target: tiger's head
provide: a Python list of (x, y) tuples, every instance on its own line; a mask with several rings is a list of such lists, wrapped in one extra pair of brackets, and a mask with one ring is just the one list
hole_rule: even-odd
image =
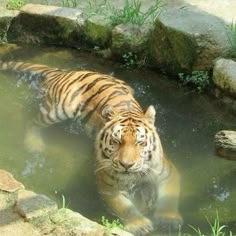
[(163, 156), (161, 143), (154, 124), (155, 120), (155, 110), (153, 106), (149, 106), (146, 112), (142, 115), (131, 115), (131, 113), (120, 115), (115, 114), (110, 107), (103, 110), (102, 116), (107, 120), (104, 126), (97, 135), (96, 142), (96, 147), (98, 166), (97, 171), (102, 170), (114, 171), (114, 172), (122, 174), (141, 173), (145, 174), (151, 169), (154, 164), (158, 163)]

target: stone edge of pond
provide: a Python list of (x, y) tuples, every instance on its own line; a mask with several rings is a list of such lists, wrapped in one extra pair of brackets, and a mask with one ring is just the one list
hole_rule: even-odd
[[(215, 64), (216, 58), (229, 58), (230, 45), (225, 22), (215, 16), (206, 13), (191, 6), (185, 8), (175, 7), (163, 11), (153, 25), (147, 25), (140, 27), (130, 24), (113, 26), (110, 20), (104, 16), (98, 15), (85, 19), (84, 14), (81, 9), (66, 8), (55, 6), (51, 6), (36, 4), (27, 4), (18, 11), (11, 11), (0, 7), (0, 42), (24, 44), (28, 43), (33, 44), (55, 45), (79, 48), (88, 48), (99, 55), (105, 58), (111, 58), (124, 63), (134, 63), (140, 66), (149, 66), (153, 68), (161, 69), (177, 77), (179, 72), (189, 72), (195, 70), (204, 70), (211, 71)], [(213, 83), (221, 92), (222, 101), (230, 105), (236, 110), (236, 90), (228, 94), (228, 89), (219, 86), (214, 78)], [(236, 82), (234, 78), (234, 85), (229, 85), (235, 87)], [(218, 91), (215, 95), (219, 95)]]
[[(140, 66), (149, 66), (153, 68), (161, 69), (177, 78), (179, 72), (189, 72), (195, 70), (204, 70), (211, 71), (213, 68), (213, 82), (215, 95), (228, 106), (236, 110), (236, 81), (235, 74), (227, 73), (231, 71), (223, 70), (228, 76), (223, 76), (218, 73), (218, 58), (226, 58), (227, 64), (231, 64), (230, 69), (234, 67), (234, 72), (236, 66), (229, 60), (230, 48), (229, 37), (227, 31), (226, 23), (217, 17), (196, 9), (192, 5), (185, 8), (174, 7), (163, 11), (153, 25), (146, 25), (139, 27), (136, 25), (129, 24), (113, 26), (111, 20), (104, 16), (100, 15), (94, 15), (87, 19), (85, 19), (83, 11), (79, 9), (51, 6), (36, 4), (27, 4), (18, 11), (10, 11), (0, 7), (0, 42), (24, 44), (28, 43), (35, 44), (54, 45), (89, 49), (104, 58), (111, 58), (131, 66), (134, 64)], [(223, 84), (228, 86), (221, 86)]]
[(0, 169), (0, 212), (2, 216), (0, 219), (0, 235), (10, 235), (6, 233), (16, 232), (27, 233), (25, 235), (65, 235), (73, 235), (77, 236), (81, 235), (98, 236), (107, 235), (105, 236), (114, 235), (131, 236), (133, 235), (118, 228), (108, 229), (101, 225), (86, 218), (80, 214), (66, 208), (59, 209), (56, 203), (44, 195), (38, 194), (25, 189), (24, 185), (19, 182), (8, 172)]

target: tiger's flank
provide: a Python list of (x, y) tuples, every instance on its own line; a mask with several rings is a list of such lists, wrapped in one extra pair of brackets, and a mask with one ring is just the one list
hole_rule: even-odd
[(178, 230), (183, 221), (178, 209), (178, 204), (180, 188), (180, 177), (175, 167), (165, 156), (159, 136), (155, 127), (155, 109), (151, 104), (144, 112), (135, 98), (132, 89), (123, 81), (108, 75), (86, 70), (76, 71), (68, 71), (43, 65), (12, 61), (6, 62), (0, 61), (0, 69), (15, 71), (27, 76), (29, 82), (37, 80), (36, 92), (40, 94), (40, 100), (38, 106), (38, 112), (34, 120), (30, 121), (27, 127), (25, 137), (25, 145), (30, 151), (41, 152), (45, 145), (41, 137), (41, 129), (68, 119), (83, 122), (88, 135), (95, 134), (96, 164), (96, 174), (99, 192), (107, 205), (115, 215), (119, 217), (126, 229), (136, 235), (145, 235), (152, 231), (155, 227), (167, 230)]

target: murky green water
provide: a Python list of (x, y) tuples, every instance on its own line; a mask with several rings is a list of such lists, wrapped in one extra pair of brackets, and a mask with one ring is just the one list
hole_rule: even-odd
[[(205, 216), (213, 221), (217, 208), (222, 224), (229, 224), (229, 229), (236, 233), (236, 162), (227, 161), (215, 157), (213, 153), (213, 144), (214, 134), (221, 129), (227, 129), (236, 130), (236, 115), (226, 109), (214, 99), (209, 97), (192, 93), (183, 88), (179, 88), (175, 82), (155, 73), (146, 71), (128, 71), (120, 67), (83, 53), (73, 50), (68, 50), (57, 48), (18, 48), (14, 50), (4, 47), (0, 47), (0, 54), (5, 53), (5, 58), (45, 64), (62, 68), (75, 69), (85, 68), (110, 74), (125, 80), (135, 89), (136, 96), (144, 108), (153, 103), (157, 110), (157, 119), (156, 124), (162, 140), (165, 151), (178, 168), (182, 177), (182, 187), (180, 203), (180, 209), (186, 224), (182, 231), (194, 232), (186, 225), (201, 226), (203, 230), (208, 227)], [(68, 207), (79, 212), (92, 219), (100, 219), (102, 215), (110, 214), (97, 194), (94, 173), (94, 161), (93, 144), (81, 131), (77, 125), (69, 122), (51, 127), (45, 130), (43, 134), (47, 144), (45, 153), (38, 155), (33, 155), (25, 150), (23, 143), (25, 120), (29, 119), (33, 112), (32, 105), (33, 95), (31, 90), (25, 85), (18, 82), (13, 74), (0, 73), (0, 168), (9, 171), (29, 189), (39, 193), (43, 193), (57, 201), (60, 207), (62, 203), (62, 195), (64, 196)]]

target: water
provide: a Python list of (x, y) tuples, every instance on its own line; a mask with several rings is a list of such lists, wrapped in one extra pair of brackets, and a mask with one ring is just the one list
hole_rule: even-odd
[[(169, 158), (175, 163), (181, 174), (181, 187), (180, 210), (186, 224), (181, 231), (194, 233), (188, 225), (199, 226), (203, 233), (209, 229), (205, 215), (211, 221), (215, 219), (217, 210), (222, 224), (227, 224), (232, 231), (236, 234), (236, 163), (218, 158), (214, 154), (213, 140), (216, 132), (223, 129), (236, 130), (236, 115), (213, 98), (191, 92), (184, 88), (180, 88), (176, 82), (150, 71), (129, 71), (119, 66), (84, 53), (74, 50), (68, 50), (60, 48), (23, 48), (11, 46), (0, 47), (0, 53), (5, 58), (45, 64), (67, 69), (79, 69), (84, 68), (113, 75), (127, 81), (135, 90), (137, 99), (145, 109), (151, 103), (157, 108), (157, 117), (156, 124), (165, 150)], [(44, 194), (57, 201), (59, 206), (62, 206), (62, 196), (65, 196), (66, 206), (92, 219), (98, 220), (103, 215), (110, 216), (109, 212), (97, 194), (94, 171), (95, 158), (92, 141), (86, 137), (80, 125), (68, 122), (50, 127), (42, 132), (47, 145), (45, 152), (39, 155), (33, 155), (26, 151), (23, 144), (25, 122), (34, 114), (34, 95), (26, 84), (20, 84), (12, 73), (0, 73), (0, 168), (9, 171), (29, 189)]]

